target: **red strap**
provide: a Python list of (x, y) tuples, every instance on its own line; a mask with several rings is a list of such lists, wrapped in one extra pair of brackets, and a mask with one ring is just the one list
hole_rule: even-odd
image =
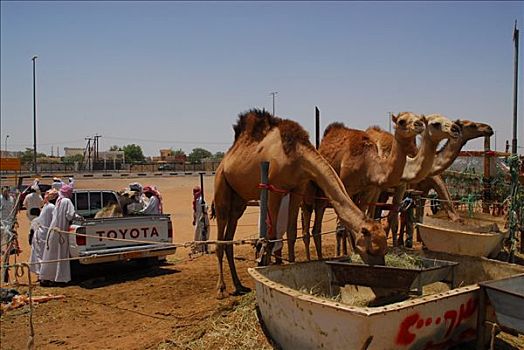
[(272, 192), (282, 193), (286, 194), (291, 192), (290, 191), (278, 188), (273, 185), (260, 183), (258, 186), (258, 188), (263, 189), (267, 189)]

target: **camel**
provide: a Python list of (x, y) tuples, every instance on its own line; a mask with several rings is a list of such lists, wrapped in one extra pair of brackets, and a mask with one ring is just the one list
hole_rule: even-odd
[(493, 135), (493, 130), (491, 126), (487, 124), (465, 120), (457, 120), (455, 123), (461, 127), (462, 134), (460, 138), (448, 140), (448, 142), (436, 156), (430, 175), (415, 185), (414, 188), (422, 191), (425, 198), (431, 188), (435, 189), (438, 195), (442, 200), (442, 206), (451, 220), (456, 221), (461, 220), (451, 202), (451, 196), (443, 180), (439, 175), (449, 167), (455, 161), (464, 145), (470, 140), (480, 137), (488, 137)]
[[(410, 182), (410, 187), (423, 191), (424, 197), (432, 187), (437, 191), (438, 196), (443, 199), (443, 207), (451, 221), (457, 221), (461, 219), (451, 204), (451, 197), (443, 180), (439, 175), (451, 165), (458, 156), (462, 148), (469, 140), (483, 136), (489, 136), (493, 135), (493, 131), (490, 125), (482, 123), (478, 123), (466, 120), (458, 120), (454, 122), (461, 130), (459, 137), (449, 139), (442, 149), (436, 154), (431, 169), (425, 178), (418, 180), (414, 180)], [(398, 224), (397, 212), (391, 211), (388, 216), (388, 225), (387, 232), (392, 228), (395, 241)], [(393, 206), (398, 206), (403, 196), (403, 192), (397, 191), (393, 199)]]
[[(407, 155), (412, 153), (416, 150), (415, 137), (425, 130), (425, 119), (411, 112), (401, 112), (398, 116), (392, 115), (392, 120), (395, 125), (395, 136), (376, 127), (369, 128), (365, 131), (346, 128), (342, 123), (332, 123), (325, 130), (323, 139), (318, 151), (328, 160), (340, 176), (349, 195), (353, 196), (367, 188), (391, 186), (399, 181), (403, 171)], [(315, 204), (315, 219), (313, 234), (318, 258), (322, 257), (320, 233), (323, 216), (327, 203), (318, 199)], [(309, 227), (310, 219), (313, 208), (311, 202), (305, 201), (302, 207), (303, 211), (302, 223), (304, 240), (306, 247), (306, 258), (310, 260), (309, 247)], [(339, 252), (341, 236), (337, 233), (337, 256)], [(311, 187), (305, 191), (310, 194), (315, 192)], [(361, 203), (361, 210), (365, 203)]]
[[(360, 206), (364, 211), (371, 197), (373, 204), (377, 200), (380, 193), (379, 189), (394, 182), (398, 184), (409, 179), (414, 180), (425, 177), (431, 168), (439, 142), (446, 138), (457, 138), (460, 134), (460, 128), (447, 118), (441, 115), (433, 114), (423, 118), (427, 125), (423, 132), (421, 146), (415, 157), (406, 157), (406, 154), (414, 154), (415, 141), (413, 137), (406, 137), (403, 141), (404, 146), (402, 154), (405, 160), (405, 165), (402, 169), (400, 178), (398, 169), (391, 165), (391, 161), (398, 162), (398, 150), (396, 157), (391, 154), (386, 142), (382, 141), (377, 144), (379, 134), (384, 132), (375, 128), (371, 130), (371, 135), (376, 138), (376, 142), (366, 133), (361, 131), (341, 128), (340, 123), (334, 123), (327, 127), (319, 151), (330, 163), (339, 174), (350, 196), (356, 196), (359, 192), (363, 192), (367, 195), (360, 194)], [(315, 219), (313, 233), (317, 250), (317, 256), (321, 257), (321, 241), (320, 236), (322, 221), (326, 205), (315, 203)], [(340, 254), (340, 243), (345, 242), (346, 230), (341, 229), (337, 231), (337, 254)], [(303, 236), (307, 236), (308, 222), (307, 213), (304, 209), (305, 217), (302, 224), (306, 224)], [(392, 168), (398, 171), (390, 177)], [(378, 154), (383, 154), (387, 159), (380, 158)], [(364, 152), (367, 144), (368, 152)], [(402, 187), (402, 195), (406, 189)]]
[[(350, 199), (341, 181), (331, 166), (315, 149), (311, 144), (307, 133), (299, 124), (293, 121), (272, 116), (264, 110), (254, 109), (240, 115), (234, 127), (235, 134), (234, 143), (225, 155), (216, 172), (214, 206), (217, 222), (217, 239), (229, 241), (233, 240), (238, 220), (246, 208), (248, 201), (258, 199), (260, 194), (259, 182), (260, 176), (260, 162), (269, 161), (269, 182), (273, 188), (279, 188), (278, 192), (270, 191), (268, 201), (269, 225), (268, 240), (274, 239), (278, 212), (283, 192), (295, 191), (309, 181), (313, 181), (325, 192), (343, 223), (352, 229), (356, 252), (361, 255), (364, 261), (371, 264), (383, 264), (387, 246), (385, 234), (381, 225), (367, 218)], [(223, 274), (222, 260), (225, 251), (235, 289), (234, 295), (246, 293), (249, 289), (243, 286), (237, 274), (234, 259), (233, 245), (218, 245), (216, 249), (219, 276), (217, 286), (218, 298), (227, 297)], [(270, 242), (268, 252), (273, 247)]]
[(140, 202), (140, 193), (127, 189), (117, 192), (117, 194), (119, 203), (110, 202), (103, 208), (96, 213), (95, 218), (123, 217), (128, 215), (128, 205)]

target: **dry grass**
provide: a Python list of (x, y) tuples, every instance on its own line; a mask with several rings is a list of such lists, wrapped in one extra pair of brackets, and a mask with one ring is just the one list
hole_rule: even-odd
[[(419, 269), (424, 267), (422, 259), (420, 257), (409, 255), (405, 253), (394, 253), (390, 254), (385, 254), (385, 265), (387, 266), (408, 269)], [(362, 264), (363, 262), (361, 258), (358, 254), (354, 254), (349, 257), (353, 263), (358, 263)]]
[(256, 309), (256, 300), (255, 293), (253, 292), (233, 300), (219, 309), (210, 317), (200, 320), (197, 327), (192, 326), (187, 329), (176, 329), (172, 338), (159, 345), (157, 349), (185, 349), (189, 350), (206, 349), (236, 349), (240, 350), (245, 349), (273, 349), (263, 332), (258, 319)]

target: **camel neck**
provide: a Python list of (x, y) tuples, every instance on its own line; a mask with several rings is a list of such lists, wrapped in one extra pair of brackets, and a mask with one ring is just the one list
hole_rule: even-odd
[(433, 141), (428, 129), (423, 134), (421, 146), (417, 154), (414, 158), (408, 157), (402, 176), (402, 181), (412, 182), (416, 182), (426, 177), (432, 169), (433, 162), (435, 158), (435, 154), (438, 144), (438, 142)]

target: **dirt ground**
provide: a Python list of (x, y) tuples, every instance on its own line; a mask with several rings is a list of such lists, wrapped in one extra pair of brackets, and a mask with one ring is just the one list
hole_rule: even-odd
[[(159, 267), (148, 268), (137, 264), (112, 264), (80, 271), (80, 275), (67, 287), (53, 288), (34, 287), (34, 296), (48, 295), (65, 295), (65, 299), (49, 301), (35, 306), (33, 314), (36, 349), (66, 348), (71, 349), (104, 349), (208, 348), (211, 343), (216, 342), (216, 348), (238, 349), (238, 344), (228, 344), (219, 336), (208, 336), (207, 344), (198, 345), (198, 341), (208, 330), (206, 326), (211, 319), (227, 319), (227, 315), (237, 306), (241, 298), (233, 297), (223, 300), (216, 300), (217, 264), (215, 254), (189, 257), (189, 249), (179, 248), (175, 254), (168, 257), (168, 263)], [(123, 179), (78, 179), (75, 187), (85, 189), (111, 189), (118, 190), (125, 187), (131, 182), (138, 181), (144, 185), (155, 184), (161, 191), (164, 203), (164, 212), (171, 214), (174, 232), (174, 241), (178, 243), (192, 241), (194, 233), (192, 223), (192, 187), (199, 184), (199, 176), (186, 177)], [(29, 336), (29, 307), (10, 311), (1, 317), (1, 349), (26, 349)], [(251, 246), (235, 246), (237, 270), (244, 285), (254, 289), (254, 283), (247, 273), (247, 268), (256, 266), (254, 250)], [(248, 207), (240, 221), (235, 238), (248, 238), (257, 236), (258, 207)], [(27, 261), (29, 254), (29, 248), (27, 240), (28, 220), (24, 211), (18, 215), (20, 244), (23, 251), (17, 261)], [(255, 332), (257, 348), (271, 348), (257, 323)], [(204, 182), (206, 200), (210, 202), (213, 195), (213, 177), (208, 176)], [(228, 291), (233, 291), (229, 270), (225, 261), (225, 275)], [(27, 275), (19, 278), (21, 286), (17, 288), (20, 292), (27, 292)], [(302, 251), (298, 258), (305, 259), (303, 245), (300, 241), (297, 245)], [(216, 238), (216, 229), (212, 221), (211, 238)], [(326, 229), (333, 229), (335, 220), (326, 223)], [(334, 213), (327, 213), (326, 218), (334, 218)], [(248, 298), (254, 298), (251, 292)]]
[[(216, 300), (217, 265), (215, 254), (190, 257), (189, 249), (179, 248), (175, 254), (168, 257), (167, 263), (158, 267), (149, 267), (134, 263), (104, 265), (78, 271), (71, 285), (59, 288), (44, 288), (36, 285), (32, 295), (64, 295), (65, 298), (36, 305), (32, 314), (34, 329), (34, 343), (36, 349), (248, 349), (256, 348), (271, 349), (271, 344), (265, 336), (256, 318), (254, 298), (254, 292), (242, 297), (232, 297), (222, 300)], [(162, 193), (165, 212), (172, 216), (175, 243), (181, 243), (193, 240), (192, 211), (192, 187), (199, 184), (199, 176), (186, 177), (123, 179), (79, 179), (76, 183), (77, 188), (88, 189), (111, 189), (118, 190), (125, 187), (131, 182), (138, 181), (144, 185), (155, 184)], [(1, 318), (0, 349), (26, 349), (29, 338), (29, 306), (6, 312)], [(254, 283), (247, 272), (247, 268), (256, 266), (253, 247), (249, 246), (235, 246), (236, 264), (240, 278), (245, 286), (254, 288)], [(252, 238), (257, 236), (258, 207), (248, 207), (240, 221), (235, 238)], [(26, 261), (30, 255), (27, 241), (28, 221), (23, 210), (18, 217), (20, 242), (23, 252), (17, 261)], [(333, 235), (323, 238), (324, 254), (332, 257), (335, 252)], [(324, 231), (335, 230), (335, 216), (330, 208), (326, 213)], [(209, 203), (213, 195), (213, 176), (205, 177), (205, 191), (206, 199)], [(27, 276), (18, 277), (19, 286), (8, 285), (23, 293), (27, 291)], [(305, 260), (304, 245), (300, 240), (297, 244), (297, 260)], [(229, 270), (225, 262), (225, 275), (228, 291), (233, 291)], [(216, 238), (216, 228), (212, 222), (211, 240)], [(316, 257), (313, 244), (310, 248), (312, 257)]]

